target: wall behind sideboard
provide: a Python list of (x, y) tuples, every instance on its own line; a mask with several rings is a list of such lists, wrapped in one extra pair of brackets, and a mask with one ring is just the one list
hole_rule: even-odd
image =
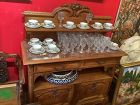
[[(9, 53), (15, 53), (21, 55), (21, 48), (20, 46), (21, 42), (24, 38), (25, 34), (24, 30), (23, 15), (22, 16), (23, 11), (29, 10), (34, 11), (44, 11), (49, 12), (53, 11), (53, 9), (65, 3), (68, 3), (77, 2), (89, 7), (92, 11), (93, 11), (94, 15), (103, 16), (109, 16), (113, 17), (112, 22), (114, 22), (117, 12), (119, 5), (120, 0), (32, 0), (32, 1), (28, 3), (24, 3), (6, 2), (0, 2), (0, 51), (3, 51)], [(16, 77), (16, 73), (12, 72), (11, 75), (11, 77)]]

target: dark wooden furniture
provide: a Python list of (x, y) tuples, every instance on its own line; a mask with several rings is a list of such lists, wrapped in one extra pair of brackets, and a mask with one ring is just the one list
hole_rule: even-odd
[[(74, 21), (77, 25), (80, 22), (85, 20), (85, 15), (90, 12), (91, 12), (88, 7), (82, 6), (79, 4), (70, 4), (68, 5), (64, 5), (55, 9), (52, 13), (40, 12), (25, 11), (24, 14), (25, 18), (25, 22), (26, 22), (30, 19), (37, 19), (42, 24), (43, 20), (48, 19), (53, 20), (56, 26), (54, 29), (46, 29), (41, 27), (36, 29), (33, 29), (25, 27), (26, 35), (25, 41), (22, 42), (22, 52), (23, 64), (28, 66), (28, 82), (29, 98), (30, 102), (39, 102), (43, 105), (87, 105), (100, 104), (104, 105), (107, 103), (108, 99), (108, 90), (109, 92), (111, 82), (114, 75), (115, 66), (118, 65), (120, 60), (121, 56), (125, 55), (125, 53), (121, 51), (116, 51), (100, 53), (85, 54), (87, 53), (82, 54), (78, 54), (73, 56), (71, 55), (63, 55), (62, 53), (56, 54), (53, 58), (52, 56), (50, 57), (48, 53), (41, 55), (35, 55), (28, 52), (29, 47), (27, 43), (31, 37), (37, 37), (39, 38), (43, 41), (44, 38), (49, 37), (53, 38), (57, 43), (57, 32), (95, 32), (106, 33), (110, 31), (116, 31), (115, 29), (113, 30), (98, 30), (91, 28), (87, 30), (83, 30), (78, 28), (70, 30), (69, 29), (61, 28), (58, 27), (59, 22), (57, 19), (57, 13), (61, 11), (62, 11), (66, 14), (65, 17), (64, 23), (68, 20)], [(78, 78), (73, 82), (68, 84), (62, 85), (58, 85), (52, 84), (48, 82), (43, 79), (43, 76), (53, 72), (68, 71), (70, 70), (77, 70), (78, 72)], [(90, 24), (94, 23), (96, 21), (103, 22), (101, 23), (108, 22), (112, 19), (109, 17), (101, 17), (95, 16)]]
[(7, 77), (8, 77), (8, 71), (12, 69), (14, 70), (14, 69), (18, 71), (18, 75), (19, 79), (14, 81), (12, 81), (8, 80), (8, 78), (7, 79), (7, 81), (3, 82), (0, 83), (0, 104), (3, 105), (21, 105), (21, 98), (20, 98), (22, 91), (22, 87), (24, 83), (24, 74), (23, 72), (21, 60), (19, 56), (15, 54), (10, 54), (2, 52), (0, 52), (0, 60), (1, 64), (0, 66), (0, 70), (5, 69), (6, 72), (7, 70)]

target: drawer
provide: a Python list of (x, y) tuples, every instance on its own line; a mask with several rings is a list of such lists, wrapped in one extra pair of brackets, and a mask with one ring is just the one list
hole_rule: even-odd
[(88, 68), (97, 67), (111, 65), (119, 64), (119, 61), (121, 60), (117, 59), (110, 59), (106, 58), (108, 59), (102, 59), (90, 60), (78, 61), (62, 62), (54, 63), (42, 64), (34, 65), (34, 73), (47, 72), (54, 72), (61, 71), (70, 70), (77, 69)]
[(52, 63), (46, 64), (34, 65), (34, 73), (44, 72), (48, 72), (61, 71), (69, 70), (78, 69), (83, 62), (84, 61), (74, 61), (72, 62), (64, 62)]
[(83, 64), (82, 62), (81, 68), (86, 68), (89, 67), (87, 68), (98, 67), (110, 65), (114, 65), (119, 64), (120, 60), (118, 59), (97, 59), (95, 60), (85, 60)]
[(73, 95), (73, 86), (65, 86), (61, 87), (62, 86), (51, 89), (48, 89), (36, 91), (34, 93), (34, 101), (41, 103), (41, 105), (70, 105), (71, 100)]
[(90, 103), (95, 103), (93, 102), (99, 103), (105, 101), (107, 97), (108, 89), (109, 86), (111, 81), (110, 79), (106, 79), (108, 80), (103, 80), (91, 82), (83, 83), (79, 84), (79, 86), (77, 86), (77, 91), (79, 91), (78, 94), (77, 98), (78, 102), (77, 100), (77, 105), (80, 105), (80, 103), (88, 103), (84, 105), (88, 105), (88, 104), (90, 105)]

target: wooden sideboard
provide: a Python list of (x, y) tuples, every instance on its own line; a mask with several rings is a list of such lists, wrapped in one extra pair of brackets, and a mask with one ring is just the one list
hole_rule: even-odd
[[(23, 64), (28, 66), (28, 88), (29, 98), (30, 102), (38, 102), (42, 105), (96, 105), (100, 104), (105, 105), (108, 101), (108, 94), (113, 77), (116, 65), (119, 65), (120, 60), (121, 56), (125, 56), (125, 53), (119, 50), (115, 51), (100, 53), (88, 53), (69, 55), (62, 54), (61, 52), (57, 54), (50, 54), (46, 53), (41, 55), (36, 55), (32, 54), (28, 51), (29, 47), (27, 43), (31, 37), (38, 37), (43, 41), (44, 38), (49, 37), (53, 38), (57, 43), (57, 32), (97, 32), (106, 34), (108, 32), (112, 31), (116, 31), (115, 29), (111, 30), (107, 30), (103, 29), (102, 30), (98, 30), (91, 28), (87, 30), (78, 29), (78, 28), (70, 30), (68, 29), (58, 27), (59, 22), (57, 19), (57, 12), (61, 11), (65, 12), (66, 16), (64, 22), (68, 20), (73, 20), (77, 25), (81, 21), (85, 21), (85, 14), (91, 12), (88, 8), (79, 4), (67, 4), (69, 5), (64, 5), (55, 9), (52, 13), (40, 12), (24, 11), (25, 21), (26, 23), (30, 19), (36, 19), (40, 21), (38, 22), (43, 22), (43, 20), (48, 19), (53, 20), (56, 26), (54, 29), (49, 29), (41, 28), (33, 29), (25, 27), (26, 34), (26, 38), (22, 43), (22, 52)], [(54, 72), (67, 71), (71, 70), (78, 70), (78, 76), (76, 80), (71, 83), (62, 85), (58, 85), (50, 83), (44, 79), (44, 76)], [(90, 24), (94, 23), (96, 21), (103, 22), (108, 22), (112, 19), (109, 17), (102, 17), (94, 16), (94, 17)]]

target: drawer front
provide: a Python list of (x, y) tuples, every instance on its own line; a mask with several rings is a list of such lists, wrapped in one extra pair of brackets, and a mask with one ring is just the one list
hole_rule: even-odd
[(120, 60), (116, 58), (117, 59), (103, 59), (89, 60), (85, 60), (83, 64), (82, 62), (81, 68), (86, 68), (99, 67), (103, 66), (114, 65), (119, 64)]
[(76, 69), (88, 68), (95, 67), (105, 66), (110, 65), (114, 65), (119, 63), (119, 59), (115, 58), (117, 59), (100, 59), (92, 60), (76, 61), (66, 62), (62, 62), (47, 64), (34, 65), (34, 73), (45, 72), (53, 72), (62, 71)]
[(65, 88), (60, 87), (52, 89), (49, 89), (37, 91), (34, 93), (34, 101), (41, 103), (41, 105), (70, 105), (71, 100), (73, 95), (73, 87), (71, 86), (67, 87), (63, 87)]
[(80, 103), (86, 103), (81, 105), (87, 105), (89, 104), (90, 105), (90, 103), (101, 103), (99, 102), (103, 103), (106, 99), (108, 91), (108, 88), (110, 84), (111, 80), (109, 79), (107, 80), (95, 81), (93, 82), (81, 83), (77, 88), (79, 92), (78, 93), (78, 97), (77, 95), (78, 99), (77, 104), (80, 105)]
[(34, 68), (34, 73), (44, 72), (48, 72), (59, 71), (71, 70), (79, 68), (83, 61), (74, 61), (72, 62), (65, 62), (57, 63), (45, 64), (35, 65)]

